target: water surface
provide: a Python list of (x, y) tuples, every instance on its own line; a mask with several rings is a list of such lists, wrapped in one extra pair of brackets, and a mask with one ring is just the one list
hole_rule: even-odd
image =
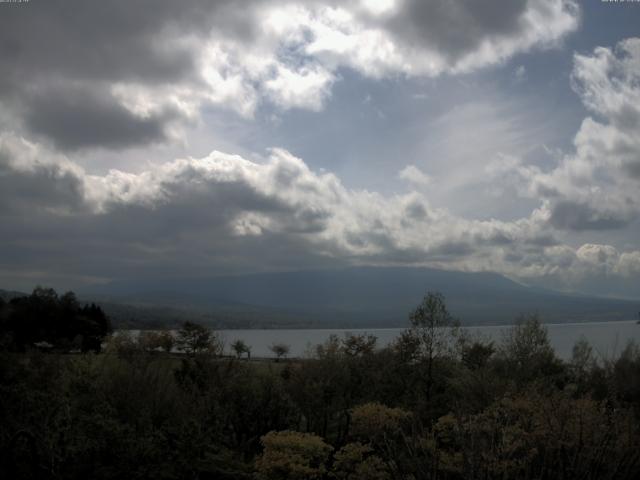
[[(252, 357), (273, 357), (273, 353), (269, 350), (269, 346), (275, 343), (289, 344), (291, 357), (304, 357), (311, 347), (324, 342), (333, 334), (343, 337), (347, 333), (361, 334), (367, 333), (378, 337), (378, 346), (385, 346), (395, 339), (404, 329), (398, 328), (386, 328), (384, 329), (284, 329), (220, 330), (228, 349), (231, 342), (240, 339), (252, 347)], [(558, 356), (565, 359), (570, 358), (574, 344), (583, 337), (593, 346), (595, 353), (604, 358), (610, 358), (619, 354), (631, 339), (640, 344), (640, 326), (634, 321), (550, 324), (545, 324), (549, 334), (550, 341)], [(474, 326), (464, 328), (472, 335), (480, 335), (499, 343), (510, 326)]]

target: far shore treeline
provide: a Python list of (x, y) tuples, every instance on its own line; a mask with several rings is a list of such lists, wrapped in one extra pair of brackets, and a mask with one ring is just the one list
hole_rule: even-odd
[(559, 360), (537, 315), (522, 315), (499, 342), (468, 334), (452, 319), (443, 296), (430, 291), (409, 315), (406, 329), (391, 345), (380, 347), (375, 336), (346, 334), (315, 346), (304, 359), (290, 359), (287, 344), (272, 344), (274, 360), (251, 360), (251, 348), (239, 339), (228, 345), (234, 354), (226, 357), (219, 333), (194, 322), (185, 322), (175, 334), (159, 331), (113, 333), (109, 319), (98, 304), (81, 304), (72, 292), (58, 295), (53, 289), (37, 287), (31, 295), (0, 300), (0, 479), (214, 479), (301, 480), (306, 479), (383, 480), (640, 479), (640, 347), (631, 341), (617, 357), (599, 358), (585, 340), (575, 344), (571, 360)]

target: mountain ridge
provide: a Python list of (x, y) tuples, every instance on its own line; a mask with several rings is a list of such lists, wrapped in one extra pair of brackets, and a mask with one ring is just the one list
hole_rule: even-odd
[(414, 267), (353, 267), (333, 270), (315, 270), (159, 280), (116, 282), (88, 291), (87, 295), (108, 295), (131, 302), (141, 301), (157, 305), (180, 306), (208, 311), (215, 317), (215, 310), (239, 311), (243, 309), (264, 309), (270, 313), (278, 312), (302, 317), (303, 323), (321, 324), (325, 323), (372, 326), (399, 326), (406, 325), (409, 312), (416, 306), (427, 291), (438, 291), (444, 294), (451, 312), (465, 324), (499, 324), (510, 323), (520, 314), (538, 312), (545, 321), (552, 322), (625, 320), (635, 318), (639, 302), (634, 301), (559, 292), (526, 286), (495, 273), (485, 272), (460, 272)]
[(342, 269), (277, 272), (192, 278), (162, 278), (151, 280), (134, 279), (95, 286), (76, 291), (81, 301), (101, 303), (118, 328), (148, 328), (173, 327), (185, 320), (197, 321), (220, 328), (377, 328), (407, 326), (409, 314), (428, 290), (442, 292), (453, 316), (459, 319), (463, 325), (511, 324), (521, 314), (538, 313), (544, 322), (555, 323), (632, 320), (640, 309), (640, 302), (560, 292), (523, 285), (497, 273), (485, 272), (459, 272), (417, 267), (351, 267)]

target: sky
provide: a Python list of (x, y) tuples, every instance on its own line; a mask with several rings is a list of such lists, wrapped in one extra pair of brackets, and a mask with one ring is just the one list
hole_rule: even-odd
[(497, 272), (522, 283), (560, 290), (640, 299), (640, 2), (545, 0), (526, 1), (344, 0), (128, 1), (32, 0), (22, 3), (0, 3), (0, 287), (25, 290), (38, 283), (71, 289), (125, 279), (175, 278), (372, 265), (423, 266), (453, 270)]

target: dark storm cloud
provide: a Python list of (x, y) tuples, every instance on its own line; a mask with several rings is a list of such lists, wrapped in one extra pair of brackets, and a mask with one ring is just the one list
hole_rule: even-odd
[(605, 230), (621, 228), (628, 224), (629, 219), (610, 211), (599, 211), (586, 204), (569, 201), (561, 201), (554, 205), (551, 212), (550, 223), (557, 228), (581, 231), (582, 230)]
[(57, 209), (68, 212), (77, 212), (84, 208), (84, 185), (82, 179), (74, 172), (55, 163), (46, 163), (37, 165), (32, 169), (18, 170), (11, 165), (10, 152), (0, 149), (0, 213), (15, 218), (32, 215), (36, 212), (48, 209), (49, 211)]
[(522, 17), (527, 9), (527, 0), (513, 0), (506, 2), (499, 0), (491, 0), (479, 2), (475, 0), (464, 0), (456, 2), (444, 2), (436, 0), (406, 0), (400, 13), (389, 20), (387, 26), (394, 35), (411, 46), (420, 48), (426, 44), (450, 60), (455, 60), (475, 50), (484, 39), (505, 36), (516, 35), (520, 32)]
[(131, 82), (144, 85), (170, 85), (177, 82), (199, 82), (193, 49), (180, 41), (181, 37), (205, 35), (214, 27), (223, 34), (243, 41), (251, 37), (255, 25), (248, 15), (243, 15), (238, 3), (248, 4), (253, 2), (231, 2), (149, 0), (131, 1), (33, 0), (26, 4), (0, 6), (0, 101), (25, 115), (23, 122), (28, 130), (47, 136), (63, 149), (93, 146), (116, 147), (149, 143), (163, 138), (164, 130), (172, 115), (162, 114), (143, 119), (135, 116), (114, 99), (108, 87), (118, 82)]
[(60, 149), (67, 150), (93, 146), (100, 146), (110, 148), (118, 148), (165, 139), (165, 125), (178, 114), (170, 111), (164, 113), (144, 118), (133, 114), (121, 105), (104, 89), (86, 87), (55, 86), (28, 96), (25, 103), (24, 123), (32, 132), (49, 137)]
[(185, 275), (192, 276), (215, 273), (236, 273), (278, 268), (292, 269), (302, 264), (312, 268), (340, 262), (309, 250), (307, 242), (300, 238), (276, 232), (266, 232), (259, 237), (234, 237), (230, 242), (230, 233), (224, 224), (202, 224), (196, 229), (192, 227), (178, 232), (167, 223), (170, 217), (165, 210), (151, 210), (139, 207), (99, 216), (76, 216), (58, 217), (42, 214), (35, 214), (21, 222), (11, 224), (12, 234), (0, 239), (3, 255), (0, 261), (0, 268), (24, 271), (55, 272), (81, 278), (89, 273), (96, 277), (124, 279), (128, 278), (151, 279), (158, 275), (175, 276)]
[(228, 2), (197, 0), (180, 1), (160, 0), (117, 0), (105, 2), (78, 0), (31, 0), (28, 4), (12, 8), (3, 5), (0, 17), (0, 63), (5, 78), (9, 77), (20, 83), (35, 77), (39, 79), (51, 75), (72, 76), (76, 78), (104, 80), (141, 80), (147, 82), (162, 82), (175, 80), (193, 74), (192, 52), (175, 41), (181, 35), (196, 35), (208, 32), (213, 27), (238, 38), (251, 37), (254, 25), (244, 8), (253, 1)]
[[(214, 264), (216, 271), (242, 271), (256, 265), (282, 265), (299, 260), (303, 252), (301, 241), (285, 231), (279, 232), (261, 231), (260, 238), (234, 236), (230, 222), (240, 212), (247, 210), (265, 212), (273, 218), (293, 216), (292, 209), (283, 203), (260, 194), (246, 184), (232, 182), (198, 188), (192, 183), (183, 184), (181, 180), (164, 182), (163, 195), (153, 206), (114, 198), (105, 202), (100, 212), (96, 211), (93, 202), (86, 198), (83, 178), (65, 168), (46, 162), (26, 170), (17, 170), (6, 163), (0, 164), (0, 203), (4, 220), (0, 226), (0, 245), (3, 252), (0, 268), (13, 269), (17, 267), (22, 271), (47, 271), (82, 277), (89, 272), (99, 277), (125, 278), (131, 274), (146, 279), (158, 274), (186, 274), (195, 275), (208, 272)], [(305, 256), (314, 257), (305, 249)]]
[[(3, 206), (2, 238), (0, 247), (6, 254), (1, 268), (42, 269), (80, 276), (125, 276), (137, 269), (142, 277), (162, 269), (182, 272), (269, 269), (318, 265), (321, 258), (336, 265), (369, 258), (372, 262), (413, 264), (427, 259), (445, 261), (475, 254), (475, 246), (448, 229), (464, 231), (485, 228), (482, 224), (457, 225), (464, 220), (443, 218), (435, 226), (430, 224), (434, 216), (424, 203), (425, 216), (401, 228), (407, 206), (419, 203), (417, 196), (384, 198), (376, 194), (346, 190), (334, 176), (315, 174), (300, 160), (283, 151), (274, 151), (267, 163), (253, 163), (239, 157), (214, 152), (207, 158), (179, 160), (136, 175), (115, 171), (102, 176), (89, 175), (76, 165), (37, 146), (11, 136), (0, 137), (0, 202)], [(416, 238), (408, 244), (403, 239), (405, 232)], [(437, 232), (437, 239), (422, 232)]]

